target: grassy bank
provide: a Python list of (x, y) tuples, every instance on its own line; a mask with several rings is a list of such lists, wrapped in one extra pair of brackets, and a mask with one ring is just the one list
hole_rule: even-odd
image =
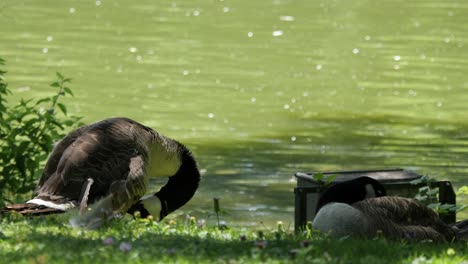
[(67, 223), (68, 215), (33, 218), (15, 217), (10, 216), (1, 218), (0, 235), (0, 257), (3, 263), (174, 263), (257, 263), (261, 262), (276, 263), (292, 262), (305, 263), (468, 263), (467, 243), (437, 244), (428, 242), (424, 243), (392, 242), (381, 239), (362, 241), (350, 239), (335, 240), (313, 233), (296, 234), (284, 231), (283, 226), (253, 230), (234, 228), (221, 230), (213, 226), (206, 226), (202, 220), (188, 219), (177, 222), (171, 220), (158, 223), (148, 220), (133, 220), (130, 216), (112, 221), (99, 230), (84, 230), (71, 228)]

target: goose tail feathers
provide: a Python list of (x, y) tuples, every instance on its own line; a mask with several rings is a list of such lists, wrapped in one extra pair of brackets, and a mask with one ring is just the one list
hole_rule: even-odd
[(460, 221), (450, 225), (451, 227), (454, 231), (456, 235), (456, 239), (460, 241), (468, 241), (468, 219), (466, 220)]
[(48, 207), (44, 205), (41, 205), (33, 203), (22, 203), (20, 204), (16, 204), (8, 205), (5, 207), (0, 209), (0, 215), (3, 215), (9, 213), (18, 213), (22, 215), (26, 215), (37, 216), (42, 215), (57, 214), (65, 212), (65, 211), (60, 209)]

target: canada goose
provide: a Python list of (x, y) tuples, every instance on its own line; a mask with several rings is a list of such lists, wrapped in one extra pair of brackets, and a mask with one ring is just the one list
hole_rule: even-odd
[[(140, 211), (142, 216), (151, 215), (160, 220), (189, 201), (193, 196), (199, 185), (200, 175), (196, 162), (191, 153), (184, 145), (157, 132), (133, 120), (126, 118), (110, 118), (88, 125), (83, 126), (70, 133), (57, 143), (49, 157), (38, 184), (34, 198), (25, 203), (7, 206), (0, 211), (16, 211), (23, 214), (37, 214), (60, 213), (76, 207), (86, 208), (87, 203), (96, 203), (96, 208), (78, 220), (79, 225), (98, 227), (102, 221), (119, 213)], [(169, 177), (168, 182), (156, 193), (143, 197), (146, 191), (148, 177)]]
[[(383, 196), (385, 197), (367, 198), (357, 201), (348, 202), (344, 201), (327, 203), (320, 208), (312, 224), (315, 229), (335, 237), (339, 237), (352, 236), (357, 237), (372, 238), (380, 234), (384, 237), (390, 239), (423, 240), (431, 240), (437, 242), (460, 240), (466, 240), (468, 237), (468, 221), (463, 221), (450, 226), (444, 223), (433, 210), (430, 209), (420, 202), (414, 199), (399, 197)], [(365, 189), (368, 180), (362, 178), (349, 185), (349, 182), (339, 183), (341, 190), (352, 188)], [(334, 196), (331, 192), (327, 197)]]

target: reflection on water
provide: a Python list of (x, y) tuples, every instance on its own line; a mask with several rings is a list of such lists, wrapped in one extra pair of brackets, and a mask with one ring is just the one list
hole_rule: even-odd
[[(83, 115), (88, 122), (112, 116), (126, 116), (133, 118), (185, 143), (194, 150), (204, 175), (201, 187), (193, 201), (180, 212), (206, 217), (211, 208), (211, 197), (220, 197), (222, 207), (230, 214), (221, 216), (231, 223), (257, 224), (261, 221), (268, 223), (278, 220), (292, 223), (294, 181), (290, 180), (295, 171), (305, 171), (404, 167), (439, 178), (450, 179), (458, 186), (468, 184), (465, 162), (468, 158), (466, 108), (468, 83), (465, 76), (468, 69), (467, 17), (463, 12), (468, 6), (465, 1), (347, 1), (343, 0), (294, 2), (285, 0), (265, 1), (149, 1), (52, 1), (44, 4), (31, 0), (4, 0), (0, 6), (1, 56), (7, 60), (9, 86), (20, 96), (38, 96), (50, 93), (48, 86), (57, 70), (72, 78), (76, 98), (68, 102), (74, 114)], [(155, 181), (152, 188), (157, 189), (163, 182)], [(468, 204), (467, 197), (459, 201)]]

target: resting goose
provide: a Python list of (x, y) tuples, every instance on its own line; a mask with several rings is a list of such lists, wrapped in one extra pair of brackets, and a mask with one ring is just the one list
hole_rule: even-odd
[[(191, 153), (185, 146), (178, 142), (162, 135), (150, 128), (127, 118), (110, 118), (88, 125), (83, 126), (65, 136), (54, 148), (46, 164), (36, 190), (35, 197), (24, 204), (9, 205), (1, 211), (16, 211), (23, 214), (42, 214), (63, 212), (76, 207), (86, 208), (87, 203), (96, 203), (95, 208), (76, 221), (79, 225), (99, 226), (102, 221), (119, 213), (133, 212), (140, 211), (142, 216), (151, 215), (160, 220), (189, 201), (193, 196), (199, 185), (200, 175), (196, 162)], [(168, 182), (156, 193), (143, 197), (146, 191), (149, 177), (169, 177)]]
[[(334, 237), (354, 236), (355, 237), (372, 238), (380, 234), (385, 238), (399, 240), (399, 239), (414, 240), (431, 240), (437, 242), (460, 240), (466, 240), (468, 231), (468, 221), (466, 220), (450, 226), (444, 223), (433, 210), (430, 209), (420, 202), (414, 199), (398, 197), (384, 196), (385, 197), (366, 198), (359, 201), (350, 200), (350, 202), (342, 201), (338, 202), (332, 201), (323, 205), (319, 210), (312, 223), (314, 228), (324, 233), (327, 233)], [(351, 192), (354, 188), (358, 193), (364, 191), (368, 182), (373, 180), (369, 178), (360, 178), (351, 183), (345, 182), (337, 184), (336, 186), (341, 185), (339, 189)], [(327, 190), (328, 194), (323, 193), (328, 197), (333, 197), (335, 188)]]

